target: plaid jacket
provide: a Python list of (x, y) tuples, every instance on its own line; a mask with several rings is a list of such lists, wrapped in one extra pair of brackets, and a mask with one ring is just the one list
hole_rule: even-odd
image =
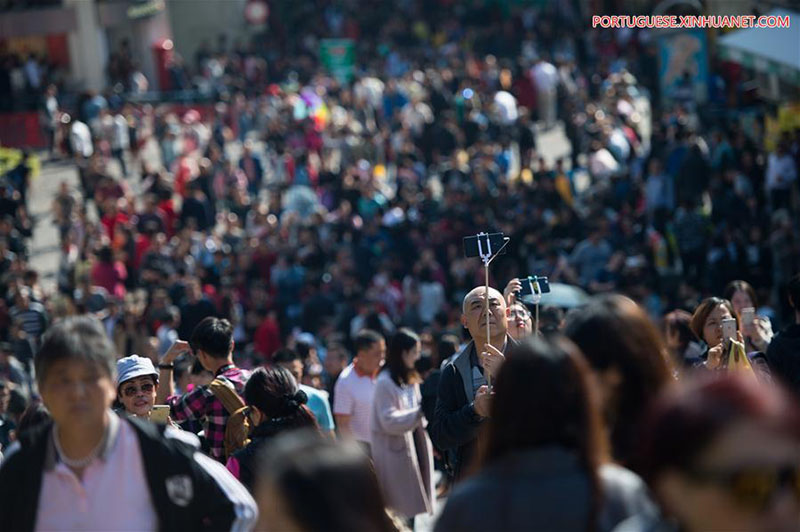
[[(206, 385), (196, 388), (182, 396), (171, 396), (167, 401), (171, 408), (172, 419), (178, 422), (189, 420), (200, 420), (203, 426), (206, 440), (209, 447), (209, 453), (212, 458), (224, 463), (224, 440), (226, 423), (229, 416), (222, 403), (211, 391)], [(223, 377), (232, 382), (239, 396), (243, 395), (245, 383), (249, 377), (249, 373), (230, 364), (221, 368), (216, 372), (216, 377)]]

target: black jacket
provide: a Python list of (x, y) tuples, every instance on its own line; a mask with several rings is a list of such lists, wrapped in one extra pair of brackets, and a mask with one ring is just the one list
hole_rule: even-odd
[(794, 324), (787, 327), (774, 337), (768, 347), (766, 356), (773, 375), (777, 375), (790, 389), (796, 393), (800, 393), (800, 324)]
[[(180, 431), (130, 418), (124, 418), (120, 421), (131, 423), (140, 442), (145, 477), (161, 530), (226, 530), (252, 527), (257, 516), (255, 503), (243, 487), (224, 471), (224, 466), (199, 453), (189, 438)], [(0, 467), (0, 520), (3, 530), (11, 532), (34, 530), (44, 470), (48, 454), (52, 452), (51, 423), (22, 436), (16, 452), (13, 448)]]
[[(474, 344), (471, 340), (453, 360), (442, 369), (439, 384), (437, 400), (433, 418), (428, 428), (432, 442), (437, 449), (448, 451), (455, 478), (459, 479), (473, 454), (476, 436), (482, 421), (473, 408), (472, 372)], [(508, 335), (505, 351), (518, 343)]]
[(232, 456), (238, 462), (239, 470), (239, 481), (252, 493), (254, 488), (254, 484), (256, 473), (256, 463), (258, 456), (265, 445), (281, 432), (292, 428), (280, 423), (275, 423), (274, 420), (268, 420), (254, 428), (250, 435), (251, 439), (250, 443), (243, 448), (235, 452)]

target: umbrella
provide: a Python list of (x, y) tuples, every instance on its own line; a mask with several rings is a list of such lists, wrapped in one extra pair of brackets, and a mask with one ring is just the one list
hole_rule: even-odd
[(298, 212), (301, 218), (307, 218), (316, 211), (319, 206), (319, 202), (317, 197), (313, 190), (309, 187), (301, 185), (293, 185), (286, 193), (283, 200), (286, 211), (293, 211)]
[(576, 286), (562, 283), (550, 283), (551, 292), (542, 294), (540, 305), (545, 306), (553, 306), (566, 309), (570, 309), (584, 305), (589, 301), (590, 297), (584, 290)]

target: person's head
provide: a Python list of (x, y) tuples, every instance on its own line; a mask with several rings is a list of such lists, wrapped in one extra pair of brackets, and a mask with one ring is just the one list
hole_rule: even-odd
[(509, 307), (507, 312), (509, 321), (508, 332), (510, 336), (516, 340), (521, 340), (533, 333), (533, 324), (531, 315), (524, 303), (516, 302)]
[(647, 404), (669, 382), (668, 354), (660, 334), (643, 309), (627, 297), (616, 295), (595, 297), (588, 305), (568, 315), (565, 333), (580, 348), (593, 370), (599, 384), (605, 418), (610, 427), (612, 447), (615, 458), (624, 463), (628, 458), (634, 444), (635, 429)]
[(501, 369), (494, 385), (495, 395), (488, 424), (488, 433), (483, 462), (488, 463), (510, 454), (547, 446), (558, 446), (577, 453), (586, 467), (593, 471), (604, 455), (599, 410), (595, 390), (591, 384), (591, 372), (589, 366), (577, 347), (567, 339), (559, 337), (544, 339), (531, 337), (511, 348), (511, 354)]
[(451, 334), (443, 334), (437, 343), (437, 350), (436, 348), (437, 358), (435, 361), (437, 368), (446, 360), (457, 353), (460, 342), (458, 336)]
[(27, 432), (50, 421), (51, 417), (49, 412), (42, 402), (38, 400), (34, 400), (26, 407), (19, 420), (16, 430), (18, 439), (22, 438)]
[(43, 336), (41, 345), (34, 359), (38, 387), (44, 404), (50, 412), (56, 425), (84, 431), (101, 426), (106, 412), (116, 396), (115, 386), (116, 358), (114, 349), (100, 321), (90, 316), (77, 316), (65, 318), (53, 324)]
[(282, 428), (291, 428), (318, 427), (314, 417), (306, 405), (308, 399), (305, 393), (299, 387), (298, 383), (289, 371), (283, 367), (278, 366), (270, 368), (259, 368), (252, 373), (245, 386), (244, 393), (244, 400), (251, 409), (250, 417), (256, 425), (269, 421), (279, 423)]
[(214, 372), (221, 366), (231, 361), (234, 345), (232, 324), (227, 320), (214, 317), (206, 317), (194, 329), (189, 342), (193, 352), (205, 369)]
[(788, 300), (789, 304), (795, 313), (795, 321), (800, 323), (800, 273), (793, 275), (787, 286), (788, 294)]
[(690, 326), (692, 315), (683, 310), (675, 310), (665, 315), (663, 323), (666, 343), (673, 355), (678, 356), (682, 354), (686, 349), (691, 341), (695, 340), (696, 337)]
[(386, 352), (386, 344), (383, 336), (379, 333), (369, 329), (364, 329), (357, 334), (354, 342), (354, 346), (356, 353), (354, 362), (357, 368), (363, 373), (370, 375), (375, 374), (383, 364)]
[(273, 363), (286, 369), (289, 371), (298, 383), (302, 381), (304, 370), (304, 365), (298, 353), (292, 349), (284, 348), (280, 348), (273, 354), (272, 361)]
[(489, 304), (490, 339), (486, 339), (486, 287), (477, 287), (470, 291), (463, 299), (461, 322), (463, 326), (467, 328), (471, 336), (480, 345), (494, 339), (502, 338), (507, 333), (507, 324), (506, 303), (502, 294), (495, 289), (490, 287), (488, 292)]
[(330, 377), (337, 377), (341, 372), (349, 363), (349, 354), (346, 348), (341, 343), (331, 343), (328, 347), (325, 358), (323, 362), (325, 371)]
[(800, 519), (800, 414), (797, 404), (781, 388), (760, 384), (754, 379), (732, 375), (690, 382), (686, 387), (674, 389), (654, 403), (643, 429), (640, 448), (642, 453), (642, 473), (666, 513), (678, 521), (681, 529), (690, 532), (705, 530), (796, 530)]
[(723, 341), (722, 330), (722, 323), (723, 319), (737, 318), (732, 305), (728, 300), (715, 297), (711, 297), (702, 301), (695, 310), (691, 319), (690, 326), (693, 333), (707, 344), (709, 348), (715, 347)]
[(149, 358), (133, 355), (117, 360), (117, 398), (124, 407), (127, 414), (143, 417), (148, 417), (153, 407), (158, 389), (158, 372)]
[(754, 308), (758, 308), (756, 293), (754, 289), (748, 282), (741, 280), (734, 280), (729, 283), (723, 292), (723, 298), (731, 302), (734, 312), (739, 316), (741, 316), (742, 309), (750, 307)]
[(386, 364), (384, 369), (388, 370), (393, 381), (398, 385), (418, 383), (422, 380), (415, 368), (416, 361), (420, 358), (421, 352), (421, 345), (419, 336), (411, 330), (407, 328), (401, 328), (391, 337), (386, 356)]
[[(385, 510), (385, 504), (380, 487), (369, 459), (357, 443), (348, 441), (336, 442), (305, 431), (298, 431), (280, 436), (262, 452), (255, 497), (259, 507), (260, 520), (256, 528), (260, 530), (289, 530), (305, 532), (346, 532), (359, 531), (392, 532), (397, 531)], [(309, 511), (306, 501), (314, 500), (314, 511)], [(336, 485), (341, 489), (330, 489)]]

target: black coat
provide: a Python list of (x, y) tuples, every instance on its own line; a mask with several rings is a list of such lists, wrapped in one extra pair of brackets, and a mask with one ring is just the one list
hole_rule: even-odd
[[(439, 384), (437, 400), (433, 418), (428, 428), (433, 445), (438, 449), (447, 451), (455, 478), (460, 478), (474, 453), (475, 440), (482, 420), (475, 412), (473, 405), (471, 353), (474, 349), (474, 342), (470, 341), (453, 360), (442, 369)], [(506, 350), (518, 343), (508, 335), (507, 339)]]
[(777, 376), (794, 392), (800, 394), (800, 324), (793, 324), (783, 330), (773, 338), (767, 350), (766, 356), (773, 376)]
[[(225, 474), (224, 467), (199, 453), (193, 445), (177, 430), (130, 418), (122, 418), (120, 422), (129, 422), (134, 429), (140, 444), (145, 477), (161, 530), (230, 530), (233, 526), (245, 528), (254, 525), (257, 513), (254, 501), (237, 482)], [(46, 458), (51, 440), (52, 423), (23, 435), (16, 451), (11, 450), (0, 468), (0, 528), (10, 532), (34, 530)], [(173, 479), (182, 481), (181, 485), (188, 488), (188, 502), (167, 487), (175, 484)]]

